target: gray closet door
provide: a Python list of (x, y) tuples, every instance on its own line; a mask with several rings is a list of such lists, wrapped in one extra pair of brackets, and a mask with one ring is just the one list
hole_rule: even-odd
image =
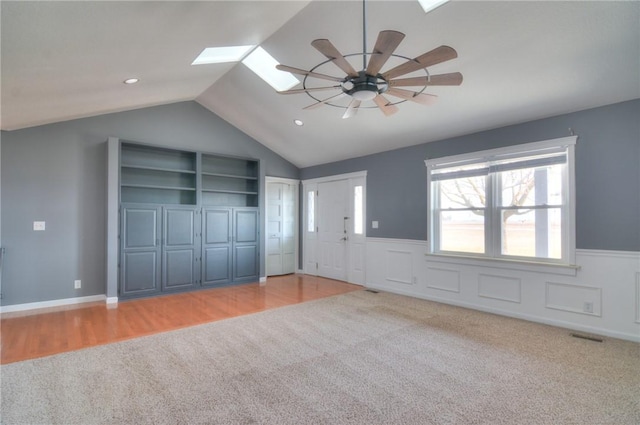
[(195, 286), (199, 275), (197, 267), (196, 235), (198, 230), (199, 224), (196, 219), (196, 209), (192, 207), (173, 206), (164, 208), (163, 221), (164, 229), (162, 243), (163, 262), (162, 267), (162, 290), (182, 289)]
[(212, 285), (229, 283), (232, 279), (231, 269), (232, 247), (232, 217), (230, 209), (220, 208), (203, 208), (202, 213), (202, 285)]
[(233, 210), (234, 214), (233, 228), (234, 232), (233, 242), (233, 281), (255, 281), (258, 277), (258, 231), (259, 227), (258, 216), (258, 210), (255, 208), (236, 208)]
[(156, 206), (134, 205), (128, 205), (122, 204), (121, 217), (120, 241), (121, 245), (120, 275), (120, 296), (151, 294), (160, 291), (161, 251), (160, 239), (161, 225), (161, 208)]

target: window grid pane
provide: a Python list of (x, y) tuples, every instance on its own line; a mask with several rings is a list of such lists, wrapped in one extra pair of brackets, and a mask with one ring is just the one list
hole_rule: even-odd
[(562, 208), (537, 208), (539, 209), (502, 210), (501, 215), (502, 230), (501, 235), (501, 254), (507, 256), (527, 257), (557, 259), (562, 259)]
[(498, 204), (504, 207), (511, 206), (562, 205), (563, 199), (562, 178), (563, 176), (564, 164), (545, 167), (517, 169), (497, 173), (500, 177), (500, 188), (501, 200)]
[(440, 240), (439, 251), (475, 253), (485, 253), (485, 237), (484, 210), (479, 209), (470, 211), (439, 211), (438, 216), (440, 225), (439, 230)]
[(474, 176), (448, 180), (439, 181), (440, 198), (440, 203), (439, 208), (444, 209), (457, 209), (484, 208), (486, 205), (486, 176)]

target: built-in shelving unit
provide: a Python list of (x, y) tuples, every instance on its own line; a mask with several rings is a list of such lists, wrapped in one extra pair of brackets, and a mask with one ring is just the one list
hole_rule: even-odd
[(153, 203), (195, 205), (197, 203), (196, 188), (196, 153), (172, 150), (127, 143), (123, 143), (121, 149), (121, 165), (120, 172), (121, 194), (121, 202)]
[(258, 207), (258, 161), (232, 158), (203, 154), (201, 175), (202, 181), (202, 205), (214, 206), (253, 207)]
[(153, 295), (173, 291), (191, 290), (204, 287), (254, 281), (258, 279), (259, 267), (259, 161), (204, 153), (178, 150), (121, 141), (119, 166), (120, 180), (120, 251), (119, 296), (125, 298)]

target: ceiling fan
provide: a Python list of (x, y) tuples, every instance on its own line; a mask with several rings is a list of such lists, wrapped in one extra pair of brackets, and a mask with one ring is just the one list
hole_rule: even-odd
[[(362, 10), (363, 22), (363, 53), (342, 55), (328, 39), (316, 39), (310, 44), (329, 59), (313, 67), (310, 71), (285, 65), (277, 65), (277, 69), (303, 76), (303, 88), (277, 92), (281, 94), (296, 94), (305, 93), (317, 101), (303, 109), (312, 109), (323, 105), (327, 105), (346, 109), (343, 118), (353, 117), (360, 107), (362, 102), (371, 101), (388, 117), (398, 111), (397, 104), (410, 101), (426, 105), (433, 104), (438, 96), (424, 92), (428, 86), (459, 86), (463, 79), (462, 74), (458, 72), (436, 75), (431, 75), (426, 68), (456, 58), (458, 54), (453, 48), (443, 45), (412, 59), (394, 53), (406, 34), (392, 30), (384, 30), (380, 32), (372, 52), (367, 52), (366, 43), (366, 15), (365, 0), (363, 0)], [(331, 61), (347, 75), (342, 78), (316, 72), (319, 67)], [(307, 78), (314, 78), (336, 82), (336, 85), (323, 87), (307, 87)], [(405, 59), (403, 63), (381, 73), (382, 68), (390, 57)], [(362, 70), (357, 71), (346, 58), (362, 55)], [(312, 93), (327, 90), (339, 90), (338, 94), (322, 99), (316, 98)], [(425, 75), (399, 79), (396, 78), (421, 69)], [(350, 97), (348, 105), (344, 106), (334, 103), (338, 98)], [(387, 99), (385, 95), (393, 96), (402, 100), (393, 102)], [(421, 87), (417, 91), (402, 89), (398, 87)], [(367, 56), (371, 57), (367, 64)]]

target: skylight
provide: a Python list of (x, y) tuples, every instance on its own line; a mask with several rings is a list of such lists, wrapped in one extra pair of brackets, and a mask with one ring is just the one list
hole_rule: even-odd
[(424, 9), (425, 13), (427, 13), (433, 10), (447, 2), (449, 0), (418, 0), (423, 9)]
[(192, 65), (211, 64), (216, 63), (239, 62), (254, 46), (252, 45), (248, 45), (244, 46), (238, 46), (216, 47), (205, 48), (200, 54), (192, 63)]
[(275, 67), (280, 63), (261, 47), (259, 45), (255, 50), (248, 55), (242, 62), (244, 64), (255, 73), (276, 90), (281, 91), (288, 90), (301, 82), (290, 73), (278, 70)]

